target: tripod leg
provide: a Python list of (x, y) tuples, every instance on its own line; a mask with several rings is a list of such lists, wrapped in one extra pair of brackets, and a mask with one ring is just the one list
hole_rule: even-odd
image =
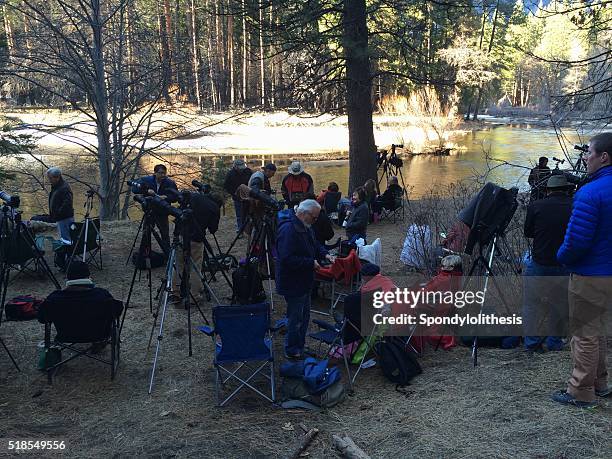
[(118, 334), (120, 338), (125, 319), (127, 311), (128, 310), (135, 282), (136, 276), (139, 267), (135, 267), (134, 269), (132, 278), (127, 298), (125, 303), (123, 312), (122, 317), (121, 324), (119, 328), (119, 332)]
[[(162, 313), (161, 315), (159, 331), (156, 348), (151, 374), (148, 393), (151, 394), (153, 386), (154, 377), (162, 339), (163, 339), (163, 328), (168, 301), (169, 294), (172, 284), (172, 279), (175, 256), (176, 256), (176, 249), (171, 249), (167, 267), (166, 288), (163, 297)], [(151, 332), (153, 333), (155, 326), (155, 321)]]
[(2, 338), (0, 338), (0, 344), (1, 344), (11, 360), (17, 371), (21, 372), (21, 371), (16, 361), (10, 352)]

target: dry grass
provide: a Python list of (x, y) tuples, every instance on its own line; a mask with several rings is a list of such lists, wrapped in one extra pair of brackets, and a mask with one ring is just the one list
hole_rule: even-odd
[[(0, 351), (0, 382), (2, 389), (0, 438), (23, 436), (34, 438), (60, 438), (68, 440), (67, 457), (285, 457), (300, 435), (299, 422), (322, 431), (309, 450), (312, 458), (338, 457), (331, 447), (332, 433), (346, 433), (374, 457), (582, 457), (608, 457), (612, 447), (610, 407), (606, 405), (594, 412), (560, 406), (550, 401), (550, 392), (563, 386), (570, 369), (569, 351), (528, 357), (520, 351), (481, 350), (479, 368), (472, 368), (467, 349), (459, 347), (449, 352), (428, 350), (422, 360), (424, 373), (412, 382), (407, 396), (397, 393), (376, 368), (364, 370), (357, 382), (356, 394), (339, 407), (319, 413), (283, 411), (246, 394), (222, 410), (215, 407), (210, 339), (194, 331), (194, 356), (187, 357), (186, 314), (170, 308), (153, 396), (146, 394), (152, 354), (145, 351), (151, 323), (144, 279), (136, 287), (134, 306), (128, 313), (123, 338), (121, 365), (116, 380), (111, 383), (108, 368), (93, 361), (77, 360), (66, 365), (49, 387), (44, 374), (36, 371), (36, 343), (43, 338), (43, 326), (35, 322), (1, 324), (0, 332), (21, 365), (23, 373), (16, 373), (5, 354)], [(110, 289), (118, 298), (125, 298), (132, 268), (123, 266), (136, 228), (134, 223), (113, 223), (105, 225), (105, 271), (93, 273), (96, 283)], [(385, 257), (383, 270), (393, 276), (399, 275), (399, 257), (405, 229), (402, 225), (380, 224), (370, 228), (371, 237), (382, 236)], [(48, 283), (19, 280), (10, 287), (9, 295), (30, 292), (42, 297), (50, 290)], [(232, 218), (223, 218), (219, 234), (225, 247), (231, 234)], [(281, 300), (277, 302), (277, 314), (283, 309)], [(294, 430), (282, 429), (289, 422)], [(201, 322), (195, 317), (194, 326)]]

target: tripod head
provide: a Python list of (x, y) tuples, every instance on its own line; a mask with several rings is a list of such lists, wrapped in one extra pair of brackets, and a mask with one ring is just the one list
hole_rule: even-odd
[(20, 197), (16, 195), (11, 195), (4, 191), (0, 191), (0, 199), (5, 203), (3, 204), (12, 208), (16, 208), (20, 206)]

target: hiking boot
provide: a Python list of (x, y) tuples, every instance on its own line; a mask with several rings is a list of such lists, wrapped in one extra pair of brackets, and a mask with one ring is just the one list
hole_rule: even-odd
[(598, 390), (596, 388), (595, 393), (598, 397), (600, 397), (604, 398), (610, 396), (612, 393), (612, 386), (608, 386), (608, 387)]
[(552, 400), (562, 404), (575, 406), (579, 408), (588, 409), (592, 409), (598, 406), (596, 402), (592, 402), (580, 401), (578, 400), (566, 391), (557, 391), (552, 394)]

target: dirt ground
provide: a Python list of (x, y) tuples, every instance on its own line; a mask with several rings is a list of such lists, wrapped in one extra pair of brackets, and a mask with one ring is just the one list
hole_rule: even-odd
[[(148, 306), (148, 292), (144, 276), (136, 285), (122, 337), (121, 365), (115, 381), (111, 382), (109, 368), (89, 359), (78, 359), (64, 366), (49, 387), (45, 375), (36, 369), (37, 343), (43, 339), (43, 326), (37, 322), (2, 322), (0, 333), (23, 370), (18, 374), (4, 352), (0, 350), (0, 438), (63, 439), (68, 443), (63, 455), (71, 457), (286, 457), (302, 435), (299, 424), (322, 431), (308, 450), (311, 458), (340, 457), (332, 445), (331, 434), (346, 434), (373, 457), (444, 457), (605, 458), (612, 452), (612, 411), (609, 400), (596, 410), (585, 411), (552, 403), (550, 393), (564, 386), (571, 366), (569, 350), (530, 357), (520, 350), (481, 349), (478, 368), (472, 367), (468, 348), (458, 347), (448, 351), (427, 350), (421, 361), (424, 372), (411, 383), (406, 394), (397, 393), (376, 367), (364, 370), (357, 381), (355, 394), (338, 407), (320, 412), (285, 411), (246, 393), (225, 408), (216, 408), (211, 340), (194, 328), (203, 321), (193, 315), (193, 357), (187, 355), (186, 312), (169, 307), (153, 394), (147, 392), (153, 352), (146, 349), (152, 321)], [(103, 225), (105, 270), (92, 272), (97, 284), (110, 290), (117, 298), (126, 299), (133, 266), (124, 264), (138, 225), (134, 222), (113, 222)], [(406, 227), (399, 223), (371, 225), (368, 235), (383, 238), (384, 273), (399, 277), (399, 255)], [(43, 298), (51, 289), (51, 283), (18, 277), (9, 287), (9, 297), (26, 292)], [(223, 217), (218, 235), (224, 248), (233, 234), (232, 217)], [(228, 292), (221, 282), (212, 286), (223, 299)], [(284, 310), (282, 299), (276, 297), (276, 315)], [(154, 289), (158, 284), (163, 268), (154, 272)], [(0, 456), (8, 454), (4, 439)], [(241, 240), (236, 254), (245, 250)], [(210, 313), (210, 304), (205, 304), (204, 313)], [(54, 456), (40, 452), (31, 456)]]

